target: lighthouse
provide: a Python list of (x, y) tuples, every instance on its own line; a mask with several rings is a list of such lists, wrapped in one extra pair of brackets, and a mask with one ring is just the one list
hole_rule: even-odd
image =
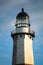
[(18, 13), (16, 17), (16, 21), (15, 26), (16, 26), (15, 30), (11, 32), (11, 36), (13, 40), (13, 48), (12, 61), (12, 65), (34, 65), (34, 61), (33, 52), (32, 42), (35, 36), (35, 33), (32, 29), (31, 31), (30, 25), (31, 27), (29, 16), (24, 10), (22, 7), (21, 12)]

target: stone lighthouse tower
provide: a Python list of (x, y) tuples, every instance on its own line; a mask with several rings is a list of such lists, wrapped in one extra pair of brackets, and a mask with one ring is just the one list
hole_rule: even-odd
[(31, 24), (30, 26), (29, 16), (24, 10), (22, 7), (22, 11), (17, 14), (16, 19), (16, 24), (15, 22), (16, 29), (13, 31), (12, 31), (11, 35), (13, 39), (13, 54), (12, 65), (34, 65), (33, 53), (32, 42), (32, 41), (35, 36), (34, 30), (33, 32), (30, 28)]

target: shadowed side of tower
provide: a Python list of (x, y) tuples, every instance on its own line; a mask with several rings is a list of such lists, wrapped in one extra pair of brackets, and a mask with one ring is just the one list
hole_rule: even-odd
[(32, 41), (35, 36), (35, 32), (30, 29), (30, 25), (31, 27), (28, 14), (26, 12), (25, 13), (23, 8), (21, 12), (17, 14), (16, 19), (16, 25), (15, 23), (16, 29), (15, 30), (11, 32), (11, 35), (13, 39), (13, 54), (12, 65), (34, 65), (33, 52), (32, 45)]

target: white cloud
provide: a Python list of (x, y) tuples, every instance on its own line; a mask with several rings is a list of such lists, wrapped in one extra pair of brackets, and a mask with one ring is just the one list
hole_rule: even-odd
[(33, 28), (34, 32), (35, 30), (36, 36), (40, 34), (39, 30), (40, 32), (41, 28), (43, 31), (43, 13), (39, 11), (40, 12), (34, 12), (30, 14), (30, 18), (31, 28)]
[(35, 45), (34, 50), (40, 50), (40, 48), (36, 46)]
[[(39, 31), (43, 26), (43, 15), (41, 11), (41, 13), (39, 12), (32, 12), (34, 13), (30, 13), (30, 17), (31, 29), (32, 27), (35, 32), (36, 36), (40, 34)], [(9, 31), (13, 29), (15, 29), (15, 24), (16, 20), (14, 19), (13, 21), (12, 19), (6, 23), (2, 25), (0, 25), (1, 30), (9, 30)], [(0, 35), (1, 37), (1, 33)]]
[(17, 4), (26, 3), (26, 0), (15, 0), (16, 5)]
[[(5, 1), (3, 5), (0, 6), (0, 10), (1, 12), (5, 12), (10, 10), (14, 7), (19, 5), (20, 4), (26, 3), (26, 0), (9, 0), (7, 4), (6, 1)], [(6, 3), (6, 4), (5, 5), (5, 3)]]
[[(14, 5), (14, 8), (17, 4), (17, 7), (20, 3), (21, 4), (25, 3), (23, 4), (27, 3), (27, 5), (25, 5), (26, 10), (28, 5), (28, 8), (32, 8), (30, 9), (33, 10), (33, 12), (30, 13), (30, 19), (32, 27), (36, 33), (36, 35), (40, 34), (38, 32), (40, 29), (41, 28), (43, 27), (43, 11), (38, 10), (34, 11), (34, 10), (35, 7), (37, 9), (38, 6), (40, 9), (40, 5), (38, 5), (42, 3), (39, 1), (35, 4), (37, 6), (33, 6), (35, 5), (32, 3), (35, 3), (30, 0), (29, 1), (27, 0), (28, 1), (24, 0), (9, 0), (9, 2), (3, 6), (0, 7), (2, 9), (0, 9), (2, 13), (1, 14), (2, 16), (0, 17), (5, 16), (7, 15), (5, 13), (10, 10), (10, 12)], [(13, 30), (15, 28), (15, 24), (14, 26), (15, 22), (14, 21), (16, 20), (10, 20), (10, 21), (5, 24), (4, 23), (1, 27), (0, 25), (0, 28), (4, 30), (7, 29), (5, 30), (10, 29), (12, 28)], [(14, 9), (16, 9), (15, 7)], [(5, 7), (5, 5), (6, 5), (6, 6)], [(0, 34), (0, 36), (1, 36), (1, 35)]]
[(3, 38), (5, 33), (12, 34), (10, 32), (14, 30), (15, 30), (15, 20), (12, 20), (8, 21), (8, 22), (1, 25), (0, 26), (0, 31), (1, 29), (0, 35), (0, 39), (2, 39)]
[(0, 54), (0, 58), (9, 58), (9, 54)]
[[(8, 22), (1, 25), (0, 24), (0, 28), (2, 31), (6, 31), (11, 29), (15, 29), (15, 20), (12, 20), (8, 21)], [(1, 35), (0, 34), (0, 36), (1, 36)]]
[(3, 36), (1, 32), (0, 33), (0, 38), (2, 38), (2, 36)]
[(43, 58), (43, 54), (41, 54), (38, 53), (34, 55), (38, 57), (35, 58), (39, 58), (37, 59), (42, 58)]
[(3, 49), (3, 47), (0, 47), (0, 51), (4, 50)]

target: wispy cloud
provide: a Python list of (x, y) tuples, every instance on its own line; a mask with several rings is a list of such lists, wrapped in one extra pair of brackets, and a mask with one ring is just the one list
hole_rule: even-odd
[(38, 59), (43, 58), (43, 54), (35, 54), (36, 57), (34, 57)]
[(0, 39), (2, 37), (2, 33), (0, 33)]
[(0, 54), (0, 58), (9, 58), (9, 54)]
[[(0, 30), (6, 31), (11, 29), (15, 29), (15, 20), (12, 20), (8, 21), (8, 22), (1, 25), (0, 26)], [(1, 33), (0, 35), (1, 37)]]
[(0, 47), (0, 51), (4, 50), (3, 49), (3, 47)]
[(0, 24), (0, 40), (3, 38), (5, 33), (8, 34), (6, 33), (10, 34), (11, 31), (15, 30), (15, 19), (12, 20), (12, 19), (8, 21), (3, 24)]
[[(39, 58), (43, 58), (43, 53), (42, 53), (43, 51), (41, 51), (43, 48), (42, 47), (43, 46), (43, 43), (42, 43), (43, 42), (43, 37), (41, 38), (40, 34), (42, 33), (43, 36), (43, 32), (40, 31), (43, 30), (43, 1), (42, 0), (0, 0), (1, 2), (0, 2), (0, 19), (2, 19), (2, 24), (0, 24), (0, 30), (1, 32), (0, 32), (0, 39), (3, 39), (1, 40), (1, 44), (3, 44), (2, 47), (0, 46), (0, 51), (3, 50), (3, 47), (4, 49), (6, 48), (6, 50), (2, 51), (3, 52), (3, 54), (0, 52), (0, 57), (1, 59), (5, 59), (5, 60), (8, 59), (10, 57), (10, 53), (11, 53), (11, 47), (12, 45), (11, 44), (12, 42), (9, 43), (9, 41), (11, 41), (11, 39), (7, 37), (10, 37), (10, 35), (8, 35), (10, 31), (10, 32), (15, 29), (15, 22), (16, 20), (15, 20), (16, 18), (15, 18), (15, 14), (18, 13), (19, 10), (21, 7), (24, 7), (24, 9), (26, 9), (27, 12), (29, 13), (30, 17), (31, 28), (35, 31), (35, 35), (36, 37), (35, 37), (35, 41), (34, 41), (34, 53), (36, 58), (36, 62), (37, 62), (37, 57), (39, 59)], [(5, 61), (2, 61), (2, 62), (0, 61), (0, 65), (2, 64), (3, 65), (2, 62), (5, 63)], [(8, 51), (8, 54), (5, 52), (4, 51)], [(10, 20), (9, 20), (9, 16), (11, 16)], [(9, 65), (7, 64), (8, 62), (6, 62), (6, 64), (3, 64), (6, 65), (7, 64), (7, 65)], [(10, 50), (8, 51), (9, 47), (10, 47)], [(0, 23), (1, 23), (1, 20), (0, 20)], [(1, 38), (2, 36), (3, 38)], [(15, 13), (15, 12), (17, 12)], [(3, 19), (5, 19), (3, 20)], [(3, 32), (5, 32), (3, 33)], [(8, 40), (10, 40), (8, 41)], [(3, 41), (5, 41), (3, 42)], [(10, 53), (9, 52), (10, 51)], [(37, 53), (37, 52), (39, 52)], [(7, 21), (7, 22), (6, 21)], [(8, 36), (7, 35), (8, 35)], [(39, 36), (40, 36), (40, 37)], [(4, 44), (3, 43), (4, 43)], [(7, 45), (8, 45), (8, 46)], [(5, 48), (4, 47), (5, 47)], [(7, 48), (6, 47), (7, 47)], [(36, 65), (37, 65), (37, 64)]]
[(36, 34), (36, 36), (39, 35), (39, 32), (41, 28), (43, 31), (43, 13), (39, 11), (40, 12), (34, 12), (30, 14), (30, 16), (31, 28), (33, 28)]
[(26, 0), (2, 0), (1, 3), (3, 4), (0, 4), (0, 15), (2, 11), (4, 14), (6, 12), (12, 10), (12, 8), (19, 5), (20, 4), (26, 3)]
[[(36, 36), (40, 34), (39, 31), (43, 26), (43, 15), (41, 11), (41, 13), (39, 12), (35, 12), (30, 14), (30, 17), (31, 29), (32, 27), (35, 32)], [(3, 30), (8, 30), (15, 29), (15, 24), (16, 20), (14, 19), (9, 20), (8, 22), (1, 25), (0, 24), (0, 29)], [(0, 35), (1, 37), (1, 33)], [(43, 29), (42, 28), (42, 30), (43, 30)]]

